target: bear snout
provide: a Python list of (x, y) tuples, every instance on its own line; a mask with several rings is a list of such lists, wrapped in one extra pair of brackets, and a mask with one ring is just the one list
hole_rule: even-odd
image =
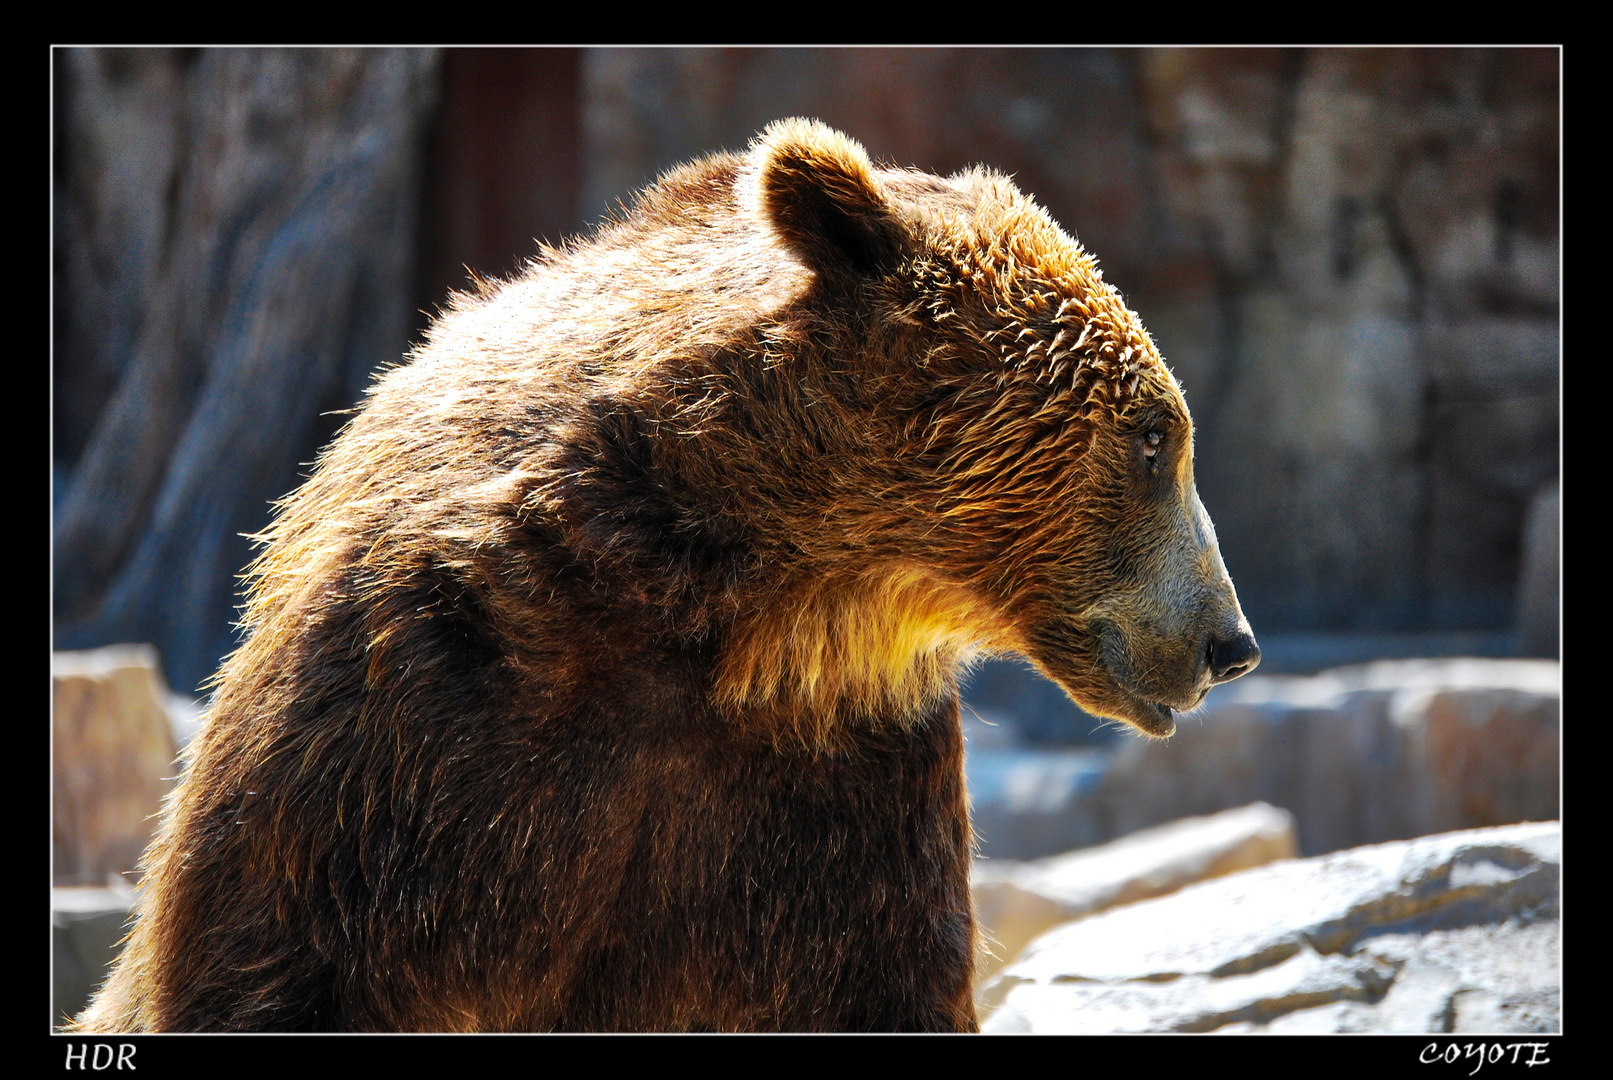
[(1227, 638), (1212, 634), (1207, 647), (1207, 659), (1211, 685), (1216, 685), (1234, 680), (1252, 671), (1260, 663), (1261, 651), (1252, 633), (1247, 628), (1241, 627)]

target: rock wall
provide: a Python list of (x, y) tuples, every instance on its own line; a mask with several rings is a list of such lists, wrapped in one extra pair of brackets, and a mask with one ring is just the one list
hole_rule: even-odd
[(414, 255), (423, 129), (433, 101), (435, 55), (427, 50), (65, 49), (56, 53), (54, 452), (57, 484), (53, 542), (55, 646), (70, 650), (137, 640), (158, 645), (172, 686), (193, 693), (232, 646), (237, 577), (252, 554), (248, 535), (267, 525), (271, 502), (288, 493), (361, 395), (375, 367), (401, 359), (414, 321)]

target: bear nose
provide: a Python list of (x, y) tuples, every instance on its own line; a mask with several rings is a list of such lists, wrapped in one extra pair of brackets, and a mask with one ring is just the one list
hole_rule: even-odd
[(1208, 648), (1208, 659), (1213, 684), (1218, 684), (1235, 679), (1252, 671), (1259, 663), (1261, 654), (1260, 649), (1251, 633), (1246, 630), (1241, 630), (1229, 638), (1211, 637)]

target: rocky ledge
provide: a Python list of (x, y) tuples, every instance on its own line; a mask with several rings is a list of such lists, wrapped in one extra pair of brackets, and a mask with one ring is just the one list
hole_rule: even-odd
[(1267, 864), (1061, 925), (1031, 942), (1018, 960), (981, 986), (983, 1030), (993, 1032), (1080, 1033), (1155, 1032), (1440, 1032), (1543, 1033), (1561, 1030), (1560, 825), (1548, 822), (1455, 832)]

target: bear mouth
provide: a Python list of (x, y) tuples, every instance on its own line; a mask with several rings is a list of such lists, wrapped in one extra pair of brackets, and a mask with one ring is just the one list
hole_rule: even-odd
[(1164, 703), (1150, 701), (1127, 693), (1130, 703), (1135, 706), (1130, 715), (1120, 717), (1151, 737), (1164, 738), (1171, 736), (1176, 731), (1175, 716), (1176, 710)]
[(1185, 672), (1181, 689), (1157, 685), (1158, 679), (1141, 679), (1136, 676), (1137, 663), (1117, 629), (1100, 622), (1091, 625), (1083, 636), (1064, 628), (1040, 635), (1032, 661), (1088, 713), (1124, 722), (1150, 738), (1166, 738), (1176, 733), (1176, 714), (1196, 708), (1204, 699), (1209, 689), (1198, 671)]
[(1072, 678), (1046, 665), (1040, 665), (1045, 674), (1049, 675), (1077, 705), (1092, 715), (1126, 723), (1151, 738), (1166, 738), (1174, 734), (1176, 728), (1175, 717), (1183, 708), (1144, 696), (1128, 688), (1109, 671), (1102, 669), (1095, 686), (1091, 673), (1083, 677)]
[(1178, 714), (1191, 711), (1199, 707), (1208, 695), (1209, 687), (1203, 687), (1198, 690), (1189, 704), (1169, 704), (1144, 698), (1122, 687), (1122, 692), (1136, 704), (1141, 718), (1127, 718), (1149, 736), (1163, 738), (1174, 734), (1176, 727), (1175, 718)]

